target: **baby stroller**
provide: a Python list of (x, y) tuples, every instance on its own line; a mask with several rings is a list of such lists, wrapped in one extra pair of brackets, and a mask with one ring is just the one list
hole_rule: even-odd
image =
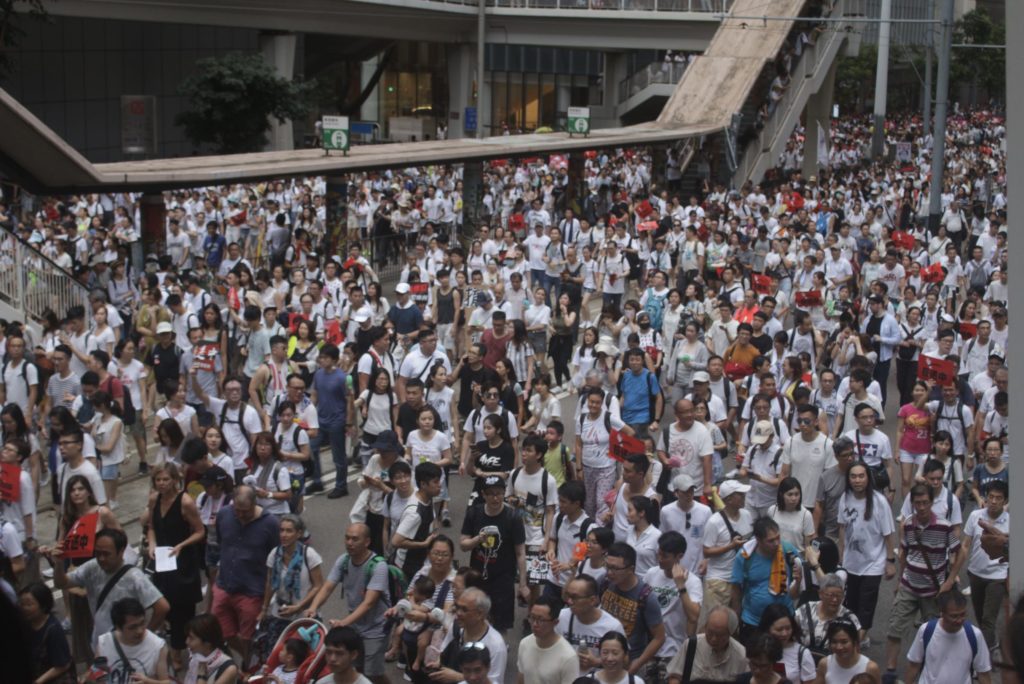
[(271, 684), (270, 674), (280, 665), (280, 655), (287, 640), (297, 638), (306, 641), (310, 647), (309, 655), (299, 666), (295, 684), (311, 684), (320, 676), (324, 663), (324, 641), (328, 628), (318, 620), (311, 618), (299, 618), (292, 622), (284, 631), (277, 640), (266, 662), (246, 680), (251, 684)]

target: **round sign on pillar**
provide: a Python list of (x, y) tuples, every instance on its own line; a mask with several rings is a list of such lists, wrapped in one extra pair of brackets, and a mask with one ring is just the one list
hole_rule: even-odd
[(323, 146), (326, 154), (331, 150), (341, 150), (347, 154), (350, 146), (349, 119), (347, 116), (324, 116), (322, 119), (322, 126)]
[(586, 136), (589, 134), (590, 126), (590, 112), (589, 107), (569, 107), (567, 113), (568, 132), (572, 135), (579, 134)]

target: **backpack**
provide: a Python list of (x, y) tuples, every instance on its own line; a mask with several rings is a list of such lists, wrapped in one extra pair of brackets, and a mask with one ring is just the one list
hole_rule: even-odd
[[(26, 388), (26, 394), (30, 393), (30, 385), (27, 376), (28, 366), (33, 365), (26, 357), (22, 362), (20, 375), (22, 380), (25, 384)], [(4, 360), (2, 366), (0, 369), (0, 383), (6, 383), (6, 371), (10, 363), (10, 360)]]
[[(641, 265), (639, 256), (636, 252), (630, 251), (628, 252), (624, 251), (624, 255), (629, 267), (629, 272), (627, 277), (630, 279), (639, 279), (641, 269)], [(629, 241), (625, 247), (631, 249), (633, 248), (633, 238), (631, 235)]]
[[(609, 436), (612, 430), (610, 418), (610, 404), (611, 394), (606, 393), (605, 401), (606, 403), (606, 409), (603, 414), (604, 418), (605, 427), (609, 434)], [(580, 414), (578, 431), (582, 432), (584, 418), (587, 414), (587, 410), (583, 410)]]
[[(946, 405), (944, 401), (940, 401), (936, 415), (935, 420), (937, 430), (937, 424), (939, 420), (953, 421), (956, 420), (960, 422), (961, 428), (961, 434), (966, 447), (967, 430), (962, 411), (964, 407), (962, 400), (958, 398), (955, 408), (955, 416), (948, 416), (943, 414), (943, 410)], [(955, 456), (965, 456), (962, 454), (955, 454)]]
[[(390, 606), (394, 606), (405, 597), (408, 585), (408, 580), (404, 572), (396, 566), (389, 563), (383, 556), (375, 554), (365, 563), (366, 568), (365, 575), (368, 583), (378, 565), (383, 562), (387, 565), (388, 585), (387, 597)], [(346, 553), (342, 557), (341, 582), (343, 582), (350, 566), (350, 555)]]
[[(363, 419), (360, 425), (361, 428), (365, 426), (369, 419), (369, 412), (370, 404), (374, 396), (380, 396), (371, 389), (370, 388), (366, 404), (367, 414)], [(393, 406), (394, 408), (395, 395), (393, 391), (389, 390), (387, 393), (389, 403), (388, 410), (388, 417), (391, 418)], [(373, 377), (372, 373), (370, 377)]]
[[(543, 466), (541, 469), (541, 499), (540, 504), (545, 510), (547, 506), (548, 486), (548, 479), (549, 473)], [(512, 496), (515, 496), (515, 488), (517, 479), (520, 473), (523, 469), (523, 465), (514, 469), (511, 474), (510, 480), (512, 491)], [(518, 508), (517, 511), (521, 516), (525, 517), (525, 509)], [(527, 499), (531, 496), (528, 492)], [(526, 499), (522, 502), (525, 506)]]
[[(471, 428), (475, 431), (482, 419), (482, 408), (478, 408), (473, 410), (471, 422)], [(504, 422), (507, 428), (508, 426), (508, 420), (509, 412), (506, 408), (501, 407), (500, 411), (496, 413)]]
[(290, 491), (290, 485), (288, 490), (282, 490), (278, 488), (277, 480), (282, 464), (280, 461), (275, 461), (269, 471), (265, 467), (261, 472), (260, 478), (258, 478), (257, 483), (260, 488), (265, 489), (269, 481), (273, 482), (275, 491)]
[[(129, 390), (124, 387), (122, 382), (123, 394), (123, 413), (122, 418), (125, 425), (128, 426), (134, 425), (136, 418), (136, 411)], [(109, 376), (107, 380), (107, 387), (105, 390), (113, 396), (112, 390), (113, 376)], [(3, 370), (6, 371), (6, 364)]]
[(979, 288), (983, 290), (988, 287), (990, 279), (989, 275), (987, 274), (983, 265), (979, 265), (972, 269), (969, 279), (969, 288), (974, 289)]
[[(781, 437), (781, 420), (776, 417), (772, 417), (771, 419), (776, 436)], [(749, 441), (751, 439), (753, 426), (756, 420), (752, 419), (747, 422), (747, 435)]]
[[(974, 627), (970, 620), (965, 620), (963, 626), (963, 630), (966, 636), (972, 652), (971, 665), (971, 673), (973, 679), (974, 669), (974, 661), (978, 653), (979, 647), (977, 636), (974, 631)], [(927, 653), (927, 649), (938, 625), (938, 618), (933, 618), (927, 622), (922, 637), (923, 644), (922, 657), (922, 662), (924, 662)]]
[(238, 419), (235, 421), (226, 421), (226, 416), (228, 408), (227, 401), (223, 405), (219, 417), (218, 426), (223, 431), (224, 422), (233, 422), (238, 425), (239, 430), (247, 442), (249, 439), (249, 435), (244, 424), (244, 417), (247, 407), (247, 403), (243, 401), (240, 404), (238, 408)]
[(647, 300), (644, 306), (644, 310), (649, 316), (651, 320), (651, 325), (654, 330), (660, 331), (663, 322), (664, 304), (669, 294), (661, 295), (654, 294), (653, 288), (648, 287), (646, 291)]
[[(584, 514), (585, 519), (582, 524), (577, 539), (582, 542), (586, 540), (587, 535), (590, 528), (593, 523), (593, 520)], [(564, 513), (558, 513), (555, 520), (554, 531), (554, 537), (557, 541), (558, 534), (561, 526), (566, 517)]]

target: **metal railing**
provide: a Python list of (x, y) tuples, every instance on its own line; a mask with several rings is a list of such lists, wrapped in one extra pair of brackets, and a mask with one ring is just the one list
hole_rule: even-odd
[[(822, 65), (826, 68), (837, 55), (838, 49), (846, 37), (845, 28), (840, 25), (831, 25), (821, 33), (814, 45), (806, 46), (799, 60), (793, 65), (788, 85), (758, 133), (745, 147), (736, 172), (737, 185), (762, 174), (775, 163), (781, 147), (792, 131), (800, 112), (813, 92), (808, 88), (808, 81), (812, 80)], [(836, 2), (830, 17), (838, 18), (843, 16), (843, 2)], [(851, 17), (851, 24), (855, 24), (855, 19)]]
[(42, 321), (44, 312), (49, 309), (61, 316), (72, 306), (88, 304), (88, 289), (69, 272), (59, 266), (39, 251), (11, 233), (5, 233), (0, 240), (0, 298), (14, 308), (23, 312), (27, 320)]
[(619, 82), (618, 102), (621, 104), (631, 97), (637, 95), (650, 85), (657, 84), (675, 85), (680, 81), (688, 65), (688, 61), (682, 62), (655, 62), (650, 64)]
[[(727, 13), (731, 8), (732, 0), (486, 0), (487, 7), (515, 9), (597, 10), (608, 11), (694, 12), (705, 13)], [(478, 0), (429, 0), (435, 2), (478, 7)]]

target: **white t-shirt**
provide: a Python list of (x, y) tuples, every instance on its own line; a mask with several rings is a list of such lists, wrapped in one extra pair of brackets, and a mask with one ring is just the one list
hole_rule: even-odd
[(437, 429), (433, 430), (433, 435), (426, 439), (421, 435), (421, 431), (417, 429), (409, 434), (406, 440), (406, 446), (411, 449), (413, 466), (426, 462), (438, 463), (441, 459), (443, 451), (452, 447), (451, 442), (448, 436)]
[(891, 507), (883, 494), (874, 491), (872, 516), (870, 520), (864, 520), (866, 499), (859, 499), (847, 491), (840, 497), (838, 512), (837, 523), (844, 528), (844, 549), (843, 566), (850, 574), (878, 576), (883, 574), (887, 557), (885, 537), (895, 532)]
[[(671, 658), (675, 656), (683, 642), (688, 638), (686, 615), (681, 604), (681, 596), (674, 579), (668, 576), (658, 565), (651, 568), (643, 575), (643, 579), (652, 589), (662, 611), (666, 639), (657, 653), (657, 658)], [(684, 585), (690, 600), (700, 605), (703, 600), (703, 588), (699, 575), (690, 571)]]
[(175, 420), (181, 429), (184, 436), (189, 437), (192, 432), (192, 418), (197, 415), (194, 408), (184, 403), (182, 408), (175, 413), (166, 405), (158, 410), (155, 415), (155, 422), (157, 426), (164, 420), (169, 418)]
[(876, 467), (893, 458), (891, 443), (889, 437), (876, 427), (871, 434), (866, 434), (857, 429), (846, 432), (843, 436), (853, 441), (859, 452), (860, 457), (869, 467)]
[(28, 405), (29, 391), (29, 386), (36, 386), (38, 391), (38, 372), (35, 365), (23, 359), (19, 365), (15, 366), (13, 360), (6, 362), (2, 380), (4, 384), (7, 403), (18, 404), (25, 416), (31, 419), (31, 412)]
[(924, 633), (928, 626), (927, 622), (921, 625), (907, 654), (908, 661), (922, 664), (922, 669), (918, 679), (919, 684), (961, 684), (971, 681), (971, 665), (978, 674), (991, 671), (991, 661), (988, 647), (980, 630), (972, 625), (978, 646), (976, 655), (972, 656), (972, 649), (963, 629), (951, 634), (941, 627), (941, 619), (931, 636), (926, 656), (923, 640)]
[[(289, 472), (283, 463), (271, 460), (265, 465), (256, 465), (252, 475), (258, 482), (264, 478), (264, 471), (267, 471), (264, 484), (259, 487), (271, 493), (291, 492), (291, 480)], [(257, 497), (258, 504), (269, 512), (278, 515), (290, 512), (288, 499), (278, 499)], [(275, 478), (273, 471), (274, 466), (278, 466)]]
[[(294, 562), (299, 563), (299, 589), (297, 594), (293, 594), (287, 587), (286, 578), (289, 568), (285, 567), (279, 568), (280, 584), (271, 601), (270, 608), (270, 617), (281, 618), (280, 611), (282, 605), (292, 605), (297, 603), (305, 597), (312, 585), (309, 571), (323, 564), (323, 559), (315, 549), (308, 545), (304, 545), (303, 558)], [(272, 576), (274, 566), (280, 546), (271, 551), (267, 557), (266, 564), (268, 576)]]
[(691, 572), (696, 572), (698, 566), (703, 559), (703, 541), (706, 525), (713, 512), (709, 506), (695, 500), (689, 512), (684, 511), (679, 507), (678, 503), (666, 506), (661, 510), (659, 527), (662, 532), (675, 531), (683, 535), (687, 543), (686, 551), (683, 557), (682, 564)]
[[(710, 516), (706, 524), (703, 542), (704, 547), (711, 548), (724, 546), (731, 541), (732, 537), (723, 519), (724, 512)], [(705, 578), (731, 581), (733, 564), (738, 550), (734, 549), (718, 556), (707, 557), (707, 570)], [(748, 540), (751, 536), (753, 531), (753, 520), (750, 512), (745, 508), (739, 511), (739, 521), (730, 519), (729, 523), (736, 534)]]
[(552, 420), (561, 419), (561, 402), (553, 395), (549, 395), (548, 401), (542, 404), (542, 399), (539, 393), (534, 393), (529, 402), (529, 407), (531, 412), (534, 416), (538, 416), (538, 422), (534, 430), (543, 434), (549, 424)]
[[(963, 525), (963, 520), (961, 504), (955, 496), (951, 496), (948, 488), (944, 485), (940, 492), (935, 496), (932, 506), (932, 512), (939, 518), (947, 520), (951, 525)], [(900, 513), (900, 520), (909, 520), (913, 515), (913, 508), (910, 499), (910, 493), (905, 496)]]
[[(145, 635), (138, 645), (119, 644), (130, 664), (131, 671), (142, 673), (151, 678), (156, 676), (156, 670), (160, 654), (165, 645), (165, 641), (147, 629)], [(129, 670), (122, 661), (114, 643), (115, 633), (111, 631), (99, 636), (97, 652), (97, 656), (106, 658), (111, 671), (110, 676), (110, 682), (130, 682)]]
[(665, 452), (669, 458), (678, 458), (681, 463), (680, 467), (673, 468), (672, 475), (686, 474), (690, 476), (694, 482), (700, 484), (704, 482), (704, 475), (703, 458), (713, 456), (713, 444), (709, 430), (702, 424), (695, 421), (691, 427), (684, 431), (680, 430), (678, 424), (674, 422), (668, 426), (668, 442), (667, 449), (664, 443), (665, 428), (658, 432), (656, 436), (655, 445), (657, 451)]
[(625, 634), (622, 623), (615, 617), (602, 609), (599, 617), (593, 624), (585, 624), (578, 619), (574, 618), (570, 608), (566, 607), (561, 610), (556, 631), (567, 640), (577, 653), (582, 645), (589, 648), (592, 655), (597, 655), (601, 638), (609, 631), (615, 631)]
[(814, 534), (813, 514), (802, 506), (795, 511), (780, 512), (775, 504), (768, 509), (768, 515), (779, 525), (782, 541), (788, 542), (799, 550), (803, 550), (805, 546), (805, 536)]
[(787, 678), (792, 682), (802, 682), (814, 680), (816, 675), (816, 666), (811, 651), (795, 642), (784, 648), (781, 661), (785, 667)]
[(517, 661), (518, 671), (523, 675), (525, 684), (562, 684), (573, 681), (579, 674), (579, 661), (576, 651), (563, 637), (549, 648), (541, 648), (537, 645), (535, 636), (531, 635), (519, 642)]
[[(583, 427), (578, 433), (580, 440), (583, 444), (583, 467), (588, 468), (614, 468), (616, 464), (608, 455), (608, 441), (611, 436), (605, 424), (603, 412), (596, 420), (591, 420), (589, 410), (583, 416)], [(608, 424), (615, 430), (620, 430), (627, 425), (617, 416), (608, 414)]]
[[(362, 425), (362, 429), (366, 434), (376, 435), (387, 430), (393, 430), (392, 413), (392, 407), (398, 406), (398, 401), (394, 391), (383, 394), (373, 393), (368, 389), (359, 394), (359, 398), (367, 408), (366, 422)], [(359, 417), (360, 423), (362, 423), (362, 416)]]
[[(285, 429), (283, 429), (279, 421), (274, 429), (274, 439), (278, 444), (281, 450), (289, 452), (300, 452), (303, 446), (308, 446), (310, 442), (307, 431), (294, 424)], [(288, 472), (297, 475), (303, 473), (304, 470), (302, 462), (292, 460), (288, 460), (283, 463)]]
[(793, 435), (787, 443), (783, 451), (782, 462), (791, 466), (790, 474), (800, 482), (803, 506), (811, 506), (816, 499), (818, 482), (822, 472), (835, 464), (832, 441), (823, 434), (819, 433), (816, 439), (808, 442), (798, 433)]
[(1009, 534), (1010, 528), (1010, 514), (1005, 510), (995, 521), (990, 517), (986, 509), (977, 509), (970, 514), (962, 533), (972, 539), (967, 568), (970, 573), (987, 580), (1004, 580), (1007, 576), (1009, 566), (1007, 562), (996, 560), (989, 556), (981, 547), (982, 530), (977, 522), (982, 519), (1005, 533)]
[[(97, 444), (107, 444), (109, 441), (109, 437), (113, 432), (117, 425), (121, 425), (121, 431), (118, 437), (109, 451), (99, 455), (100, 466), (121, 464), (125, 459), (124, 444), (125, 437), (122, 420), (116, 416), (111, 414), (106, 420), (97, 423), (95, 438)], [(100, 417), (97, 413), (97, 421)]]
[(143, 406), (140, 387), (142, 382), (148, 377), (149, 373), (144, 364), (133, 358), (127, 366), (122, 366), (116, 361), (111, 361), (107, 369), (110, 374), (118, 379), (129, 393), (134, 407), (138, 410)]
[(61, 491), (62, 501), (67, 495), (68, 482), (75, 475), (82, 475), (87, 479), (98, 504), (106, 504), (107, 502), (102, 480), (97, 469), (92, 463), (87, 460), (83, 459), (82, 464), (75, 468), (69, 467), (67, 463), (62, 463), (60, 467), (58, 480)]
[[(513, 476), (509, 477), (506, 488), (506, 496), (513, 496), (519, 498), (525, 531), (525, 546), (530, 547), (538, 547), (543, 545), (545, 537), (544, 523), (547, 507), (558, 507), (557, 483), (554, 477), (542, 467), (532, 474), (527, 473), (524, 467), (514, 471), (514, 487)], [(544, 487), (544, 479), (548, 481)], [(546, 489), (546, 499), (543, 497)], [(563, 522), (563, 528), (567, 523)]]
[[(215, 397), (209, 397), (208, 408), (213, 415), (215, 423), (221, 427), (226, 442), (225, 451), (231, 455), (236, 469), (242, 469), (246, 468), (245, 459), (249, 456), (250, 448), (250, 439), (262, 430), (262, 422), (256, 409), (246, 404), (241, 404), (239, 408), (225, 410), (223, 425), (220, 425), (220, 416), (226, 405), (226, 401)], [(245, 407), (244, 415), (239, 416), (241, 406)], [(240, 429), (239, 424), (244, 426), (246, 434)]]
[[(491, 684), (500, 684), (504, 683), (508, 647), (502, 635), (493, 627), (489, 626), (483, 637), (478, 640), (486, 646), (491, 656), (491, 664), (488, 675)], [(452, 641), (455, 631), (450, 629), (441, 645), (442, 653)]]
[(638, 533), (635, 527), (631, 526), (628, 530), (625, 540), (628, 545), (634, 548), (636, 552), (636, 559), (635, 570), (638, 575), (643, 576), (650, 570), (657, 567), (657, 558), (658, 542), (662, 532), (656, 527), (650, 524), (642, 533)]

